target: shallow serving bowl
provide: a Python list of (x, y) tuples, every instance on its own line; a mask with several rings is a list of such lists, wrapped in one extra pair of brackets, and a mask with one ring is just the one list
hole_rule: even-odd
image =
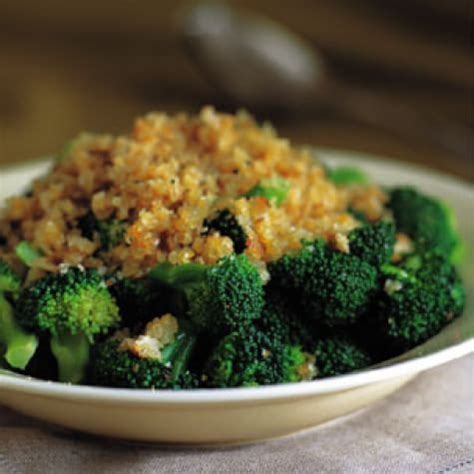
[[(474, 232), (473, 218), (474, 190), (468, 184), (428, 170), (401, 163), (382, 161), (351, 152), (322, 151), (317, 154), (326, 162), (337, 164), (357, 164), (382, 185), (413, 184), (425, 191), (441, 197), (453, 206), (459, 218), (460, 230), (470, 250), (462, 269), (468, 293), (468, 301), (465, 313), (428, 342), (401, 356), (361, 372), (306, 383), (248, 388), (180, 391), (182, 392), (115, 389), (79, 386), (36, 380), (0, 370), (0, 403), (26, 414), (60, 425), (90, 433), (132, 440), (192, 444), (215, 444), (249, 442), (280, 436), (311, 427), (362, 408), (388, 395), (412, 379), (421, 372), (460, 357), (474, 351), (474, 268), (473, 264)], [(44, 161), (18, 167), (0, 169), (0, 201), (25, 187), (31, 179), (47, 169), (48, 163)]]

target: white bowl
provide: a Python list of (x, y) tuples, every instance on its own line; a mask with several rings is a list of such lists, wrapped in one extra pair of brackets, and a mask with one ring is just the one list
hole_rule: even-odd
[[(304, 383), (252, 388), (175, 391), (162, 391), (115, 389), (70, 385), (32, 379), (0, 370), (0, 403), (25, 414), (80, 431), (132, 440), (192, 444), (217, 444), (250, 442), (284, 435), (313, 426), (357, 410), (390, 394), (421, 372), (465, 355), (474, 351), (474, 269), (472, 251), (462, 267), (468, 294), (468, 303), (464, 314), (426, 343), (403, 355), (372, 368), (356, 373)], [(356, 163), (381, 184), (412, 184), (429, 193), (440, 196), (455, 208), (460, 222), (460, 230), (470, 249), (474, 248), (473, 206), (474, 192), (471, 186), (455, 179), (429, 170), (402, 163), (379, 161), (351, 152), (325, 151), (317, 153), (323, 160), (335, 164)], [(0, 170), (0, 200), (22, 189), (31, 179), (47, 169), (48, 163), (44, 161)]]

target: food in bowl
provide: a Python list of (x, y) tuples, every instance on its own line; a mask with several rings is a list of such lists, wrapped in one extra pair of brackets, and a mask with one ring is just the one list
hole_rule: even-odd
[(309, 149), (293, 147), (268, 125), (259, 126), (247, 113), (220, 114), (208, 106), (197, 116), (153, 113), (137, 120), (129, 136), (80, 135), (58, 155), (50, 171), (21, 195), (9, 198), (0, 214), (0, 363), (9, 369), (43, 379), (125, 388), (176, 389), (238, 387), (305, 381), (359, 370), (421, 344), (462, 313), (466, 294), (455, 266), (461, 261), (463, 248), (452, 211), (441, 201), (410, 187), (381, 188), (356, 168), (331, 168), (317, 161)]

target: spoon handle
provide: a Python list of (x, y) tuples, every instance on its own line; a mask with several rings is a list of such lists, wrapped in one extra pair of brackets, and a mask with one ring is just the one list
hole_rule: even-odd
[(331, 107), (348, 117), (390, 132), (404, 138), (433, 144), (445, 151), (470, 161), (474, 155), (474, 147), (473, 132), (469, 127), (451, 122), (419, 111), (415, 108), (381, 96), (369, 90), (357, 88), (340, 83), (332, 83), (330, 87)]

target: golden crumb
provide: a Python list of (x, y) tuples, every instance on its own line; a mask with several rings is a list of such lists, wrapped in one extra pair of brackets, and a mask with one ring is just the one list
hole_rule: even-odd
[(176, 340), (178, 329), (178, 321), (174, 316), (168, 313), (160, 317), (155, 318), (146, 325), (144, 333), (135, 338), (125, 337), (121, 342), (119, 346), (119, 350), (131, 352), (137, 357), (145, 359), (152, 359), (161, 360), (163, 356), (161, 352), (163, 348)]
[(414, 248), (414, 244), (410, 237), (403, 233), (396, 233), (396, 239), (394, 247), (394, 253), (392, 259), (392, 261), (396, 263), (403, 259), (404, 256), (413, 252)]
[[(358, 223), (347, 210), (350, 206), (365, 213), (370, 220), (378, 219), (384, 211), (386, 196), (378, 186), (338, 188), (326, 177), (324, 169), (308, 150), (291, 146), (288, 140), (279, 137), (270, 126), (260, 127), (251, 116), (242, 112), (235, 115), (219, 113), (207, 106), (197, 115), (152, 113), (137, 119), (129, 135), (117, 136), (82, 134), (70, 145), (48, 174), (34, 182), (30, 193), (9, 199), (0, 216), (0, 234), (8, 240), (1, 256), (15, 263), (14, 246), (24, 239), (42, 252), (43, 257), (34, 262), (31, 280), (48, 271), (57, 271), (62, 263), (102, 269), (109, 273), (120, 271), (124, 277), (140, 277), (158, 262), (168, 261), (175, 264), (194, 262), (212, 264), (234, 251), (232, 239), (216, 232), (206, 235), (204, 221), (219, 209), (228, 208), (246, 233), (246, 255), (259, 265), (264, 276), (266, 263), (300, 247), (301, 240), (319, 237), (336, 240), (336, 247), (347, 252), (345, 237)], [(102, 251), (97, 236), (83, 235), (79, 223), (90, 212), (98, 219), (115, 218), (124, 224), (124, 237), (111, 248)], [(290, 185), (285, 201), (278, 207), (263, 197), (244, 197), (246, 193), (262, 180), (275, 177), (284, 178)]]

